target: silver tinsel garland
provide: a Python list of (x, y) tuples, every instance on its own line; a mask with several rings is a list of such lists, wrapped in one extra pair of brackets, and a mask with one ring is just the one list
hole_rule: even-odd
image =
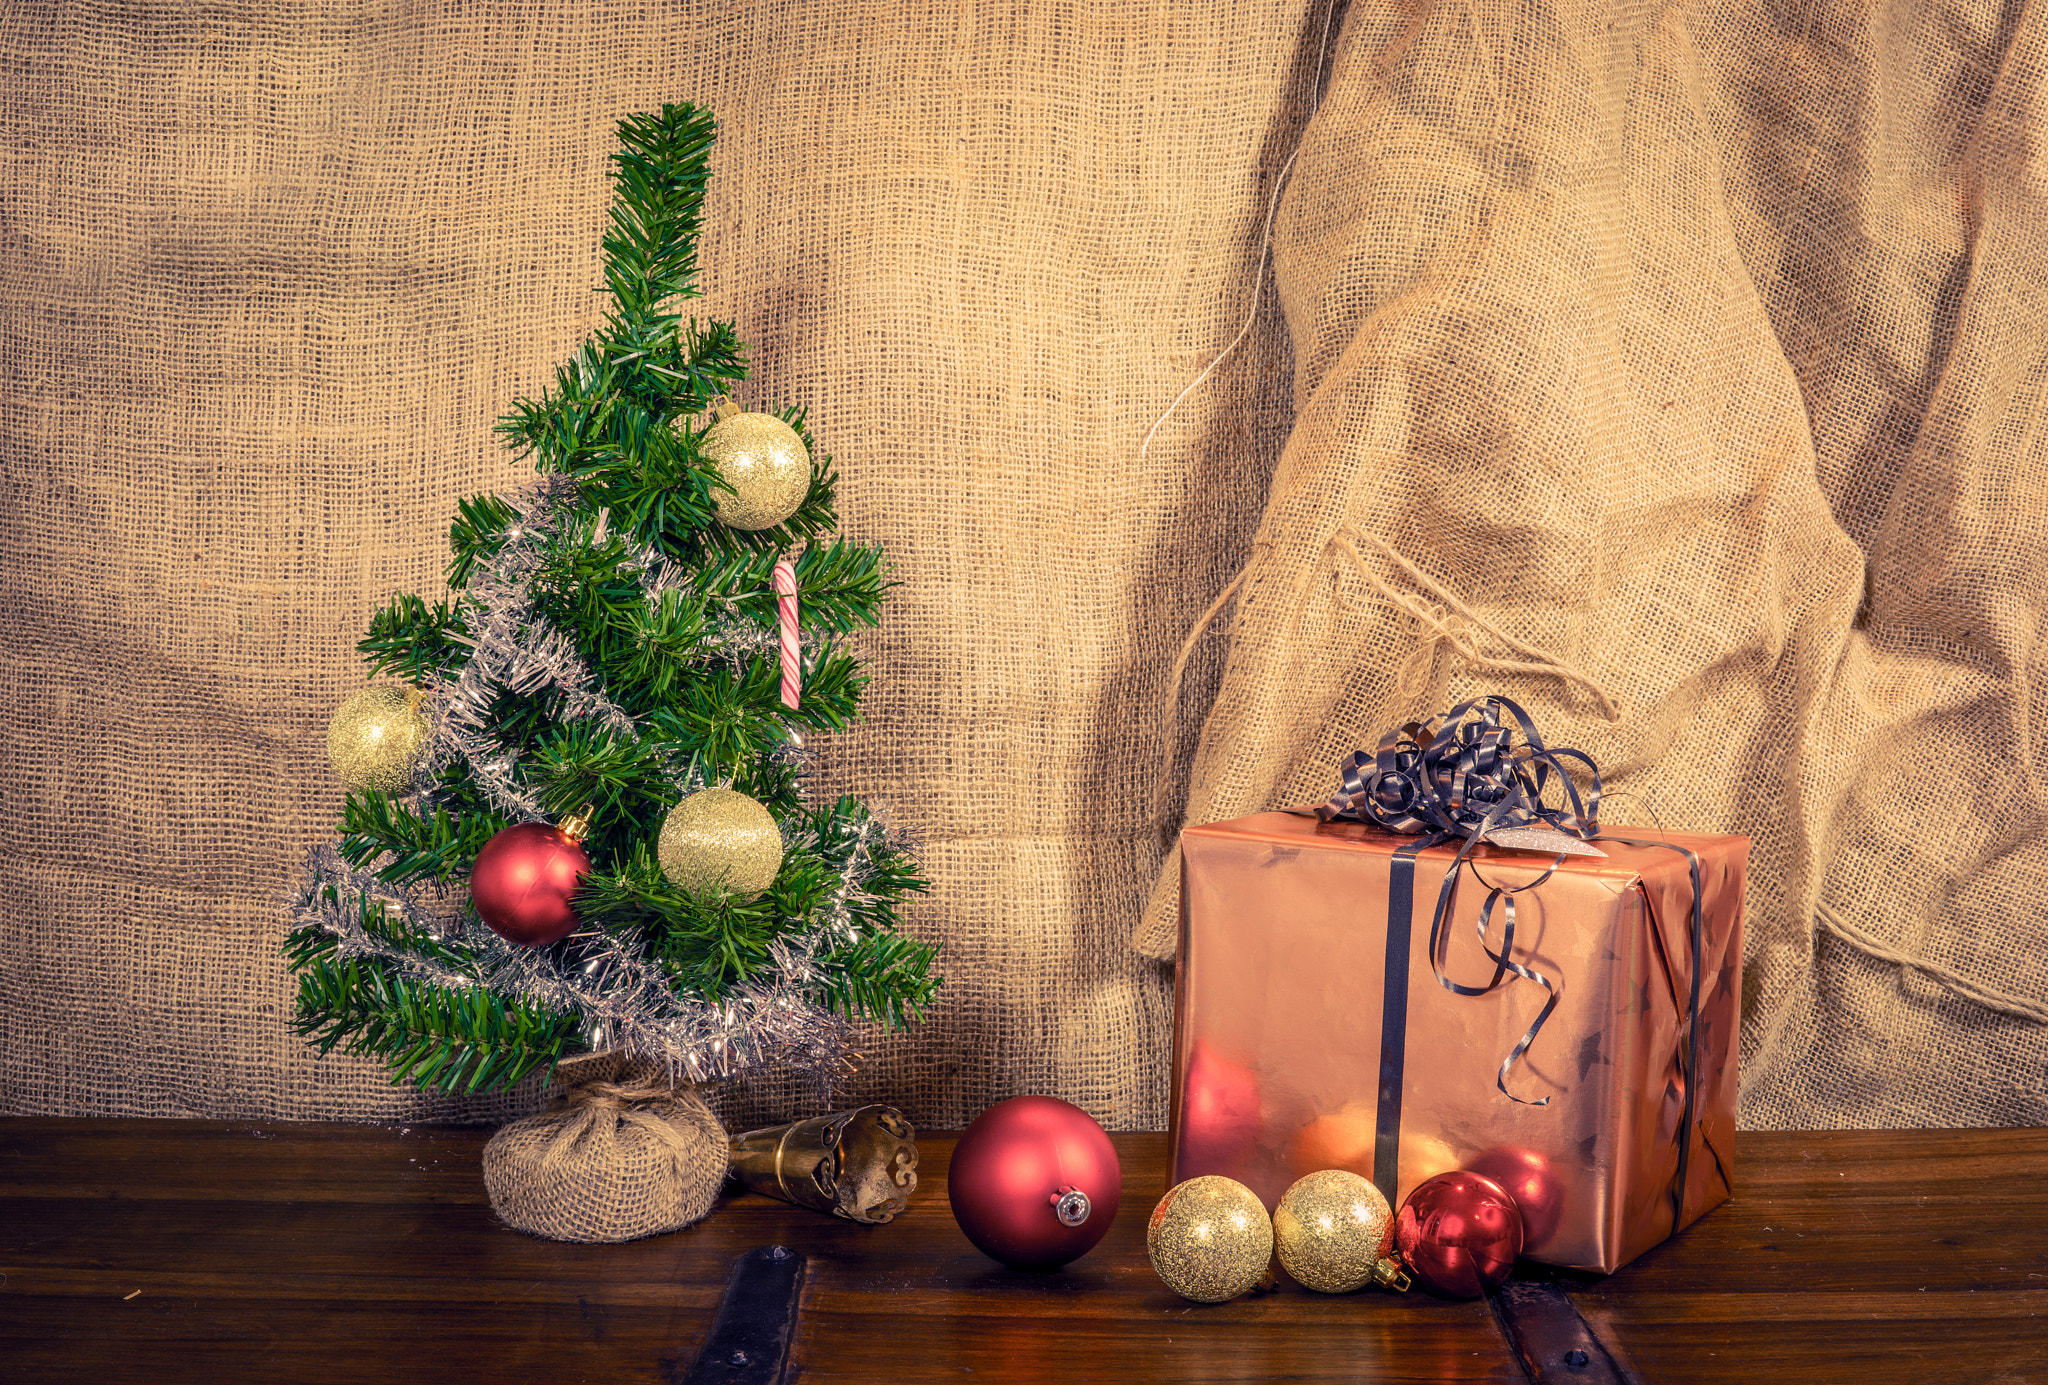
[[(862, 890), (876, 846), (903, 849), (878, 819), (868, 818), (835, 842), (806, 831), (791, 834), (791, 846), (815, 851), (839, 866), (839, 884), (820, 912), (817, 927), (770, 943), (771, 964), (760, 979), (744, 980), (717, 1002), (676, 995), (661, 969), (616, 937), (601, 932), (578, 936), (565, 964), (556, 966), (547, 950), (513, 945), (462, 913), (446, 916), (433, 908), (433, 888), (394, 886), (371, 871), (352, 869), (331, 844), (310, 853), (311, 888), (291, 900), (288, 910), (294, 928), (316, 927), (334, 938), (336, 959), (367, 958), (425, 984), (454, 992), (479, 987), (578, 1019), (587, 1046), (658, 1060), (676, 1077), (702, 1082), (778, 1065), (814, 1075), (828, 1075), (842, 1063), (850, 1034), (846, 1021), (809, 998), (821, 979), (819, 956), (833, 946), (857, 941), (852, 907), (877, 899)], [(389, 942), (363, 925), (366, 904), (467, 955), (464, 965), (450, 964)]]
[[(858, 940), (854, 909), (882, 901), (865, 890), (879, 847), (900, 853), (909, 845), (872, 816), (835, 841), (784, 828), (786, 849), (815, 851), (838, 868), (836, 889), (807, 926), (770, 944), (771, 965), (715, 1001), (676, 994), (661, 968), (619, 938), (599, 932), (574, 935), (559, 965), (554, 950), (518, 947), (476, 923), (466, 909), (451, 914), (433, 907), (434, 888), (396, 886), (348, 865), (331, 844), (314, 848), (308, 860), (312, 886), (290, 902), (295, 928), (314, 927), (334, 937), (337, 958), (368, 958), (426, 984), (455, 991), (479, 987), (578, 1019), (587, 1045), (663, 1062), (674, 1077), (695, 1081), (731, 1077), (777, 1065), (825, 1080), (845, 1063), (848, 1022), (815, 1002), (823, 953)], [(549, 819), (539, 799), (519, 782), (516, 755), (491, 732), (488, 712), (502, 690), (528, 696), (553, 686), (563, 694), (559, 714), (566, 720), (593, 719), (624, 740), (638, 734), (637, 722), (600, 690), (569, 635), (552, 627), (534, 606), (533, 583), (547, 564), (547, 547), (574, 519), (575, 483), (546, 475), (514, 501), (519, 519), (491, 561), (474, 574), (457, 607), (470, 657), (458, 676), (430, 679), (424, 709), (431, 727), (410, 787), (427, 808), (447, 767), (459, 759), (496, 809), (518, 822)], [(774, 654), (778, 636), (731, 613), (732, 598), (717, 598), (729, 609), (714, 621), (705, 652), (738, 662)], [(687, 574), (653, 549), (632, 547), (626, 565), (649, 602), (690, 588)], [(465, 965), (453, 965), (394, 944), (363, 926), (365, 906), (466, 954)], [(669, 766), (670, 780), (681, 795), (706, 787), (694, 768)], [(801, 767), (809, 756), (794, 731), (775, 759)], [(599, 514), (593, 536), (602, 541), (608, 516)]]

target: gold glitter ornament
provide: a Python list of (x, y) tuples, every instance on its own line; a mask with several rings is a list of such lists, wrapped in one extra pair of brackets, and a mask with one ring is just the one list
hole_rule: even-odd
[(420, 751), (429, 733), (428, 721), (418, 708), (424, 696), (419, 690), (371, 686), (345, 699), (329, 723), (326, 747), (337, 778), (349, 789), (377, 789), (391, 794), (403, 790), (409, 782)]
[(1273, 1253), (1273, 1226), (1259, 1198), (1247, 1186), (1217, 1174), (1189, 1179), (1171, 1188), (1154, 1208), (1147, 1229), (1147, 1250), (1156, 1273), (1173, 1291), (1195, 1302), (1223, 1302), (1254, 1287), (1266, 1273)]
[(722, 888), (742, 898), (756, 897), (773, 882), (783, 857), (783, 844), (779, 827), (765, 806), (748, 796), (726, 787), (711, 787), (690, 795), (668, 813), (658, 840), (658, 857), (665, 876), (677, 887), (699, 894)]
[(1371, 1181), (1349, 1170), (1327, 1169), (1298, 1179), (1283, 1195), (1272, 1216), (1273, 1236), (1282, 1268), (1306, 1288), (1323, 1293), (1349, 1293), (1375, 1282), (1405, 1291), (1409, 1279), (1390, 1258), (1393, 1216), (1386, 1198)]
[(750, 531), (775, 527), (796, 511), (807, 496), (811, 480), (810, 456), (801, 436), (790, 424), (770, 414), (740, 411), (723, 397), (712, 406), (717, 420), (700, 445), (700, 454), (715, 463), (720, 477), (734, 489), (714, 496), (717, 519), (732, 527)]

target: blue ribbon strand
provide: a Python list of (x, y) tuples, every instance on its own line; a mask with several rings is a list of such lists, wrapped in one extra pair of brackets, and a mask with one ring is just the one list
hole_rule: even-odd
[[(1465, 702), (1438, 718), (1409, 723), (1383, 736), (1375, 752), (1356, 751), (1340, 766), (1341, 788), (1314, 812), (1320, 820), (1361, 822), (1422, 839), (1403, 848), (1407, 855), (1453, 840), (1463, 840), (1441, 884), (1431, 923), (1428, 957), (1440, 986), (1468, 998), (1489, 993), (1512, 976), (1538, 983), (1548, 994), (1541, 1011), (1503, 1060), (1496, 1074), (1497, 1089), (1519, 1105), (1546, 1106), (1550, 1097), (1532, 1101), (1518, 1097), (1506, 1086), (1509, 1073), (1530, 1048), (1562, 998), (1559, 984), (1513, 957), (1516, 924), (1515, 895), (1542, 885), (1568, 858), (1561, 853), (1539, 877), (1522, 886), (1497, 886), (1484, 878), (1472, 853), (1496, 829), (1542, 827), (1589, 842), (1602, 836), (1598, 815), (1602, 786), (1597, 764), (1580, 750), (1547, 747), (1526, 712), (1509, 698), (1490, 696)], [(1692, 889), (1690, 919), (1691, 980), (1682, 1063), (1683, 1109), (1679, 1124), (1677, 1172), (1672, 1191), (1674, 1233), (1681, 1224), (1697, 1107), (1700, 990), (1704, 932), (1700, 864), (1696, 853), (1673, 843), (1607, 836), (1616, 843), (1678, 851), (1689, 861)], [(1460, 873), (1467, 867), (1489, 892), (1477, 919), (1478, 940), (1495, 971), (1484, 985), (1466, 986), (1447, 977), (1448, 919)], [(1400, 1062), (1397, 1055), (1392, 1075), (1383, 1070), (1376, 1177), (1391, 1199), (1397, 1170)], [(1411, 926), (1409, 892), (1390, 892), (1389, 933)], [(1567, 771), (1567, 761), (1582, 767), (1591, 784), (1584, 794)], [(1499, 951), (1488, 937), (1496, 906), (1500, 909)], [(1399, 981), (1405, 1026), (1406, 966)], [(1544, 801), (1554, 783), (1556, 805)]]
[[(1566, 859), (1562, 854), (1537, 880), (1510, 889), (1487, 882), (1469, 858), (1490, 831), (1508, 827), (1544, 827), (1582, 839), (1597, 837), (1601, 780), (1593, 759), (1576, 749), (1547, 747), (1525, 710), (1507, 697), (1491, 696), (1462, 703), (1439, 718), (1407, 724), (1383, 736), (1374, 754), (1356, 750), (1341, 767), (1342, 787), (1315, 812), (1323, 821), (1356, 820), (1406, 835), (1424, 834), (1438, 841), (1464, 840), (1446, 871), (1432, 918), (1429, 946), (1431, 967), (1441, 987), (1460, 996), (1486, 995), (1511, 975), (1540, 984), (1548, 994), (1543, 1008), (1500, 1065), (1495, 1082), (1502, 1093), (1519, 1104), (1546, 1106), (1550, 1097), (1530, 1101), (1515, 1095), (1507, 1086), (1508, 1075), (1533, 1044), (1561, 999), (1559, 983), (1512, 957), (1515, 931), (1514, 895), (1542, 884)], [(1447, 922), (1459, 874), (1468, 865), (1490, 892), (1476, 923), (1480, 947), (1496, 969), (1487, 984), (1474, 987), (1454, 982), (1445, 972), (1448, 948)], [(1583, 766), (1592, 782), (1584, 796), (1564, 767), (1569, 760)], [(1488, 933), (1496, 904), (1501, 907), (1501, 950), (1493, 950)], [(1544, 797), (1554, 783), (1559, 801), (1554, 807)]]
[[(1316, 812), (1321, 819), (1367, 822), (1403, 834), (1439, 832), (1472, 840), (1500, 827), (1546, 826), (1583, 839), (1597, 835), (1601, 780), (1593, 759), (1576, 749), (1547, 748), (1527, 713), (1509, 698), (1490, 696), (1461, 704), (1442, 717), (1405, 725), (1383, 736), (1374, 754), (1356, 750), (1340, 768), (1342, 787)], [(1582, 799), (1563, 762), (1575, 761), (1591, 776), (1591, 789)], [(1561, 804), (1548, 807), (1543, 796), (1554, 780), (1560, 787)], [(1518, 725), (1525, 743), (1516, 747), (1513, 734)]]

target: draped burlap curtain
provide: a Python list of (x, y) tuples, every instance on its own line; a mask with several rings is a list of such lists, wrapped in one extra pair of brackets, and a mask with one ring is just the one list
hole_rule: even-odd
[[(659, 4), (15, 5), (1, 15), (0, 616), (9, 699), (0, 781), (0, 1110), (105, 1114), (496, 1119), (535, 1099), (428, 1100), (291, 1038), (275, 899), (305, 845), (328, 834), (339, 793), (323, 763), (324, 718), (360, 680), (352, 641), (391, 590), (435, 590), (456, 497), (517, 482), (489, 427), (509, 398), (536, 389), (592, 322), (611, 124), (623, 113), (690, 98), (722, 119), (703, 253), (706, 303), (751, 342), (758, 397), (802, 401), (840, 467), (846, 528), (891, 548), (901, 584), (870, 654), (869, 720), (827, 749), (826, 787), (853, 786), (921, 837), (935, 888), (910, 926), (946, 943), (944, 997), (920, 1030), (875, 1038), (845, 1090), (945, 1126), (1015, 1091), (1054, 1092), (1125, 1128), (1164, 1121), (1172, 846), (1176, 824), (1324, 794), (1336, 756), (1385, 726), (1480, 689), (1505, 689), (1611, 772), (1619, 818), (1755, 835), (1744, 1119), (1774, 1125), (2031, 1122), (2048, 1118), (2040, 887), (2047, 882), (2034, 719), (2042, 556), (2043, 19), (2021, 6), (1413, 4), (732, 1)], [(772, 1081), (721, 1098), (730, 1123), (790, 1115), (815, 1095)], [(1247, 338), (1140, 449), (1156, 418), (1251, 315)], [(1268, 199), (1297, 144), (1260, 297), (1253, 287)], [(1196, 619), (1227, 589), (1167, 712), (1169, 671)]]
[[(1499, 687), (1531, 707), (1551, 742), (1587, 750), (1607, 771), (1613, 820), (1752, 834), (1742, 1118), (1753, 1127), (2032, 1124), (2048, 1121), (2048, 933), (2039, 688), (2044, 597), (2044, 426), (2048, 21), (2036, 6), (1704, 3), (1687, 5), (1354, 7), (1334, 78), (1278, 217), (1278, 290), (1297, 355), (1298, 413), (1234, 599), (1228, 673), (1208, 715), (1186, 811), (1196, 821), (1323, 796), (1340, 754), (1408, 718)], [(1174, 878), (1165, 874), (1136, 938), (1154, 956), (1170, 954)]]

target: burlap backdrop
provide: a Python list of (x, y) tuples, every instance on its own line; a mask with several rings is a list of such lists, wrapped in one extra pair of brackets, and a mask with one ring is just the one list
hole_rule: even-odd
[[(598, 248), (617, 117), (685, 98), (721, 119), (704, 241), (704, 312), (734, 319), (756, 366), (753, 397), (799, 400), (841, 469), (845, 530), (890, 548), (901, 585), (875, 640), (867, 723), (828, 749), (828, 784), (858, 791), (922, 837), (935, 889), (909, 926), (945, 941), (943, 998), (920, 1031), (874, 1043), (852, 1096), (895, 1100), (923, 1124), (961, 1124), (997, 1095), (1053, 1090), (1124, 1126), (1161, 1121), (1167, 995), (1126, 939), (1160, 852), (1135, 792), (1150, 764), (1158, 668), (1238, 562), (1292, 412), (1288, 351), (1275, 314), (1218, 387), (1185, 407), (1138, 466), (1144, 428), (1237, 325), (1269, 180), (1299, 137), (1314, 39), (1302, 0), (1203, 5), (1123, 0), (1088, 18), (1069, 5), (751, 0), (659, 4), (249, 3), (12, 7), (0, 20), (6, 257), (0, 294), (7, 719), (0, 877), (0, 1110), (89, 1113), (491, 1118), (535, 1101), (448, 1102), (393, 1092), (374, 1064), (315, 1055), (292, 1035), (276, 899), (307, 844), (330, 837), (340, 792), (324, 760), (324, 721), (362, 677), (352, 644), (392, 590), (437, 591), (456, 498), (520, 480), (489, 431), (510, 398), (539, 390), (601, 312)], [(809, 1098), (768, 1089), (725, 1104), (735, 1130), (791, 1113)]]
[[(1228, 672), (1208, 716), (1188, 799), (1192, 821), (1325, 796), (1341, 753), (1414, 715), (1499, 687), (1531, 707), (1550, 742), (1589, 751), (1619, 791), (1609, 819), (1744, 832), (1756, 838), (1749, 897), (1742, 1118), (1750, 1126), (1984, 1125), (2048, 1122), (2048, 927), (2037, 640), (2047, 582), (2042, 320), (2048, 16), (2016, 5), (1896, 6), (1829, 0), (1812, 5), (1358, 7), (1280, 214), (1279, 288), (1297, 354), (1298, 410), (1235, 601)], [(1171, 948), (1172, 875), (1156, 890), (1137, 942), (1159, 956)]]
[[(2048, 1033), (1879, 956), (1920, 958), (2013, 1010), (2043, 992), (2022, 968), (2048, 941), (2031, 693), (2042, 588), (2040, 101), (2043, 21), (1974, 5), (1882, 17), (1863, 6), (1356, 6), (1276, 226), (1280, 305), (1138, 456), (1145, 429), (1243, 321), (1268, 191), (1302, 131), (1325, 13), (1319, 3), (725, 3), (658, 5), (16, 6), (0, 18), (7, 175), (0, 183), (0, 448), (8, 750), (0, 759), (0, 1110), (86, 1113), (495, 1118), (534, 1099), (446, 1102), (392, 1091), (370, 1064), (314, 1057), (291, 1036), (274, 896), (339, 801), (321, 750), (326, 715), (360, 680), (351, 644), (389, 591), (435, 589), (455, 498), (518, 480), (488, 432), (507, 399), (535, 391), (592, 320), (612, 121), (684, 97), (722, 118), (703, 256), (707, 303), (753, 343), (759, 394), (802, 401), (841, 467), (847, 530), (891, 547), (904, 585), (876, 639), (868, 722), (829, 751), (828, 779), (883, 804), (923, 838), (936, 889), (910, 926), (946, 942), (944, 999), (920, 1031), (875, 1042), (848, 1096), (894, 1099), (924, 1124), (955, 1124), (1014, 1091), (1056, 1092), (1120, 1127), (1162, 1123), (1168, 1000), (1160, 969), (1126, 944), (1176, 824), (1324, 794), (1336, 755), (1386, 723), (1474, 689), (1506, 688), (1668, 823), (1756, 834), (1746, 1112), (1750, 1124), (2042, 1121)], [(1166, 674), (1184, 633), (1242, 569), (1247, 575), (1190, 666), (1162, 823), (1152, 801)], [(772, 1083), (726, 1100), (735, 1127), (806, 1104)], [(1162, 952), (1163, 894), (1138, 939)]]

